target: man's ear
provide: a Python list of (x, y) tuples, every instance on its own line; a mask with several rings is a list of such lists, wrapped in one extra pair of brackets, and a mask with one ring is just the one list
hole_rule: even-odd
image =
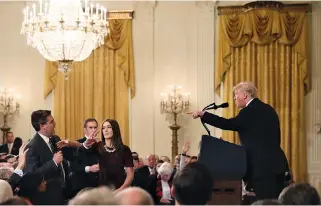
[(171, 196), (174, 197), (174, 186), (172, 186), (170, 192), (171, 192)]

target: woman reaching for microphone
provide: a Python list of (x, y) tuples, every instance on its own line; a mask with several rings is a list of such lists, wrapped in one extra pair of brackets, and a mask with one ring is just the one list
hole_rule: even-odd
[(99, 181), (100, 185), (105, 185), (110, 187), (114, 187), (115, 193), (126, 188), (130, 186), (133, 180), (134, 175), (133, 164), (133, 160), (131, 151), (129, 147), (123, 144), (120, 130), (119, 125), (117, 121), (112, 119), (108, 119), (102, 122), (101, 137), (101, 141), (97, 142), (96, 140), (96, 136), (98, 132), (96, 131), (89, 137), (83, 145), (74, 141), (62, 141), (58, 143), (58, 147), (70, 146), (71, 147), (79, 147), (81, 152), (92, 152), (98, 156), (99, 164)]

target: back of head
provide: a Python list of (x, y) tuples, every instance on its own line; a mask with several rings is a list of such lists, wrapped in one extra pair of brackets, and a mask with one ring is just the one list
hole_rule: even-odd
[(320, 205), (320, 197), (316, 189), (309, 184), (307, 183), (304, 183), (300, 184), (293, 184), (286, 188), (282, 191), (279, 197), (279, 200), (285, 205)]
[(28, 203), (22, 198), (16, 196), (14, 197), (13, 197), (2, 203), (2, 205), (28, 205)]
[(264, 200), (260, 200), (256, 201), (251, 205), (282, 205), (282, 204), (279, 200), (273, 199), (266, 199)]
[(180, 171), (175, 175), (173, 182), (174, 196), (177, 202), (182, 205), (204, 205), (211, 200), (212, 195), (213, 183), (213, 179), (211, 174), (209, 170), (203, 165), (196, 162), (188, 164)]
[(138, 187), (129, 187), (117, 193), (115, 197), (121, 205), (154, 205), (154, 202), (150, 194), (144, 190)]
[(109, 188), (105, 187), (100, 187), (98, 188), (90, 189), (83, 192), (74, 197), (70, 202), (69, 200), (69, 205), (118, 205), (118, 204), (112, 192)]
[(13, 194), (12, 189), (8, 182), (4, 180), (0, 179), (0, 202), (1, 204), (8, 200), (9, 199), (13, 197)]

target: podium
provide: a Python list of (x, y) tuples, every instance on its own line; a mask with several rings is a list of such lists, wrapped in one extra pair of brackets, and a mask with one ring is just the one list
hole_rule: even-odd
[(212, 200), (207, 204), (214, 205), (241, 205), (242, 201), (242, 179), (245, 175), (246, 171), (246, 154), (245, 149), (241, 146), (234, 144), (228, 142), (208, 135), (202, 135), (199, 159), (199, 163), (204, 164), (210, 171), (213, 177), (213, 191)]

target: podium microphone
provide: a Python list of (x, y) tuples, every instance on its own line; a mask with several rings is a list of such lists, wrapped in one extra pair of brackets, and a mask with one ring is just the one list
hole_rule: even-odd
[[(210, 104), (205, 107), (204, 108), (202, 111), (205, 111), (213, 109), (215, 110), (219, 108), (225, 108), (229, 107), (229, 106), (228, 102), (226, 102), (219, 105), (217, 105), (214, 103)], [(206, 130), (209, 136), (211, 136), (210, 133), (210, 131), (203, 121), (202, 119), (201, 121), (203, 126)]]

